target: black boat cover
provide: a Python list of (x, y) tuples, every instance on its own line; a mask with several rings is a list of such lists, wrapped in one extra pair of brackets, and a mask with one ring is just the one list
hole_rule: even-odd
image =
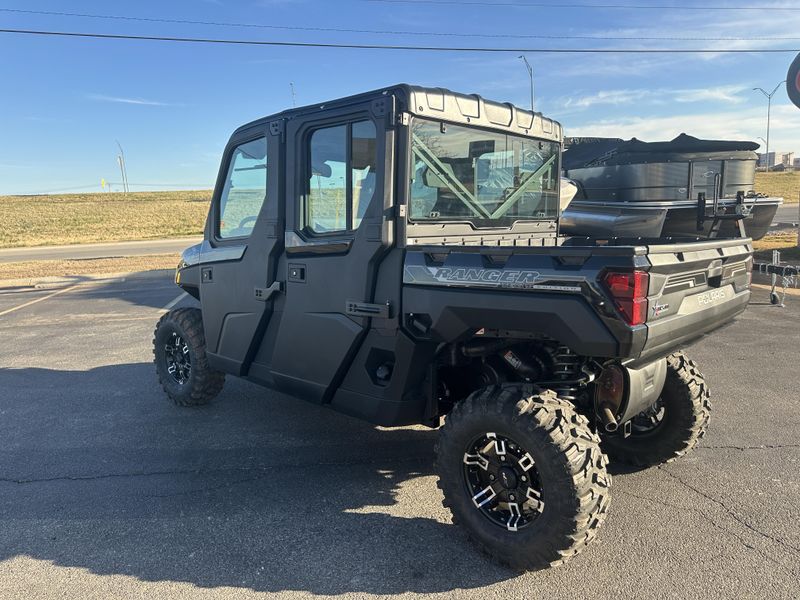
[(760, 147), (758, 143), (745, 141), (702, 140), (683, 133), (671, 141), (661, 142), (644, 142), (634, 138), (627, 140), (616, 138), (566, 138), (562, 166), (564, 170), (614, 164), (622, 164), (660, 162), (672, 159), (677, 155), (715, 154), (733, 152), (743, 152), (752, 153)]

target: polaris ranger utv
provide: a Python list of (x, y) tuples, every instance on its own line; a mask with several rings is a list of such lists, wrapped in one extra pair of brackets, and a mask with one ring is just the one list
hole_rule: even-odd
[(155, 366), (167, 395), (180, 405), (206, 404), (220, 392), (227, 373), (383, 426), (441, 425), (436, 462), (445, 505), (477, 545), (502, 562), (518, 569), (535, 569), (564, 561), (590, 542), (605, 519), (611, 496), (606, 456), (645, 467), (668, 461), (689, 451), (704, 434), (710, 418), (709, 390), (697, 366), (677, 349), (735, 318), (748, 304), (752, 260), (750, 239), (674, 240), (564, 238), (559, 236), (561, 125), (536, 113), (449, 90), (399, 86), (281, 113), (240, 127), (225, 150), (202, 243), (183, 252), (175, 283), (199, 300), (202, 308), (180, 308), (163, 315), (154, 333)]

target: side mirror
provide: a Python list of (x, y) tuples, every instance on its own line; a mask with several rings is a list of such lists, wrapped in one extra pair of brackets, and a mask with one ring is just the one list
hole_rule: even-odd
[[(445, 189), (449, 187), (442, 178), (428, 167), (424, 167), (422, 176), (426, 187)], [(456, 178), (452, 166), (445, 163), (444, 167), (452, 178)]]
[(786, 87), (787, 85), (787, 92), (790, 99), (799, 109), (800, 107), (800, 53), (798, 55), (790, 66), (787, 76)]

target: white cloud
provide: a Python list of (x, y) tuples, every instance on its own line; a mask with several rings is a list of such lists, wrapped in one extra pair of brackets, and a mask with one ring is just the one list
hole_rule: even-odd
[(653, 90), (641, 89), (621, 89), (619, 90), (603, 90), (590, 95), (567, 98), (564, 102), (564, 108), (577, 108), (584, 109), (599, 105), (612, 105), (629, 104), (643, 99), (649, 97), (654, 97), (655, 93)]
[(134, 98), (111, 96), (99, 94), (89, 94), (85, 97), (92, 100), (104, 102), (119, 103), (135, 105), (156, 106), (177, 106), (174, 104), (167, 103), (139, 98)]
[(744, 103), (746, 100), (741, 94), (750, 88), (746, 86), (738, 85), (731, 85), (727, 86), (712, 86), (694, 89), (674, 90), (674, 100), (683, 103), (709, 101), (722, 102), (734, 104)]
[(746, 101), (740, 94), (749, 88), (743, 85), (729, 85), (727, 86), (712, 86), (700, 88), (680, 89), (654, 89), (650, 88), (607, 90), (602, 90), (593, 94), (582, 96), (572, 96), (561, 100), (562, 106), (566, 109), (586, 109), (599, 105), (609, 105), (614, 106), (632, 104), (640, 104), (661, 105), (671, 101), (683, 103), (702, 102), (722, 102), (732, 104), (737, 104)]
[[(660, 11), (656, 20), (650, 10), (627, 14), (624, 20), (629, 26), (617, 28), (569, 30), (568, 34), (583, 34), (614, 40), (582, 40), (567, 44), (573, 47), (589, 47), (639, 49), (667, 48), (676, 49), (708, 49), (712, 50), (779, 49), (797, 48), (800, 36), (800, 11), (776, 11), (767, 9), (732, 13), (721, 12), (708, 19), (701, 19), (696, 11)], [(710, 63), (722, 64), (734, 69), (744, 55), (711, 52), (696, 54), (589, 54), (577, 56), (548, 57), (548, 62), (559, 67), (552, 70), (552, 77), (576, 78), (599, 77), (685, 77), (700, 68), (704, 68)], [(772, 5), (796, 8), (797, 0)], [(782, 61), (787, 54), (773, 54), (774, 61)], [(644, 40), (620, 39), (626, 37), (661, 38)], [(721, 38), (752, 38), (746, 40)]]

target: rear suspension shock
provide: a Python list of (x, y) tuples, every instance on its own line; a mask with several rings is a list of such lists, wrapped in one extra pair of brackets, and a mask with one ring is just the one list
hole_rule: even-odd
[(575, 403), (577, 399), (578, 387), (573, 383), (581, 377), (581, 369), (582, 359), (566, 346), (559, 346), (553, 353), (553, 379), (557, 382), (563, 382), (563, 385), (556, 385), (555, 390), (558, 396)]

